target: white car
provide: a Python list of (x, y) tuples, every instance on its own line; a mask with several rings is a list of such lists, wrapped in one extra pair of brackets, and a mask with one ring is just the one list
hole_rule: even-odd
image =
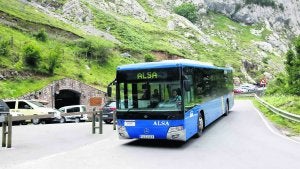
[(46, 121), (51, 121), (58, 117), (59, 115), (56, 109), (48, 108), (46, 107), (38, 101), (34, 100), (4, 100), (4, 101), (8, 106), (10, 109), (10, 114), (13, 116), (17, 116), (36, 115), (47, 115), (51, 114), (55, 116), (53, 118), (43, 119), (33, 119), (30, 121), (34, 124), (37, 124), (41, 122), (41, 121), (45, 122)]
[[(60, 120), (61, 123), (68, 122), (75, 122), (77, 123), (81, 121), (86, 121), (88, 120), (88, 116), (87, 114), (84, 114), (80, 115), (63, 115)], [(70, 106), (66, 106), (59, 108), (59, 111), (62, 113), (67, 113), (86, 112), (86, 106), (84, 105), (72, 105)]]
[(248, 92), (252, 92), (257, 90), (257, 86), (256, 86), (252, 84), (243, 84), (238, 88), (243, 89), (244, 89), (248, 91)]

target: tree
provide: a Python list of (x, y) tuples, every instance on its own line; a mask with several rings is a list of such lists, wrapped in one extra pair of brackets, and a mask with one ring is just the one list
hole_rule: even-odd
[(197, 15), (197, 9), (195, 5), (191, 3), (183, 3), (183, 4), (179, 6), (174, 8), (175, 13), (182, 16), (186, 18), (193, 23), (195, 23), (196, 22), (198, 18)]
[(300, 56), (300, 37), (298, 37), (294, 43), (295, 47), (295, 52), (291, 49), (287, 52), (285, 66), (286, 64), (286, 68), (288, 75), (288, 79), (289, 91), (291, 94), (300, 95)]

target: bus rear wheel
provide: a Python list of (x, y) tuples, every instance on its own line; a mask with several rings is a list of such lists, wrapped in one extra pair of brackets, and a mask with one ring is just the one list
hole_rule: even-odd
[(199, 113), (198, 117), (197, 132), (194, 136), (195, 138), (199, 138), (202, 134), (204, 127), (204, 123), (203, 118), (201, 113)]

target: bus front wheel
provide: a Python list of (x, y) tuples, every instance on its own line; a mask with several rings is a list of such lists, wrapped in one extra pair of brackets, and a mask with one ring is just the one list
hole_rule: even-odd
[(199, 113), (198, 117), (197, 132), (195, 135), (195, 138), (199, 138), (202, 134), (204, 127), (204, 123), (203, 118), (201, 113)]

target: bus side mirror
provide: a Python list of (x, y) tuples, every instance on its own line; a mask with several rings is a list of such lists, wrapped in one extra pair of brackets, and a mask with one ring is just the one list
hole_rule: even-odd
[(107, 88), (107, 93), (108, 97), (111, 97), (112, 95), (112, 88), (113, 87), (109, 86)]
[(190, 91), (191, 85), (191, 81), (189, 80), (184, 80), (183, 83), (185, 91)]

